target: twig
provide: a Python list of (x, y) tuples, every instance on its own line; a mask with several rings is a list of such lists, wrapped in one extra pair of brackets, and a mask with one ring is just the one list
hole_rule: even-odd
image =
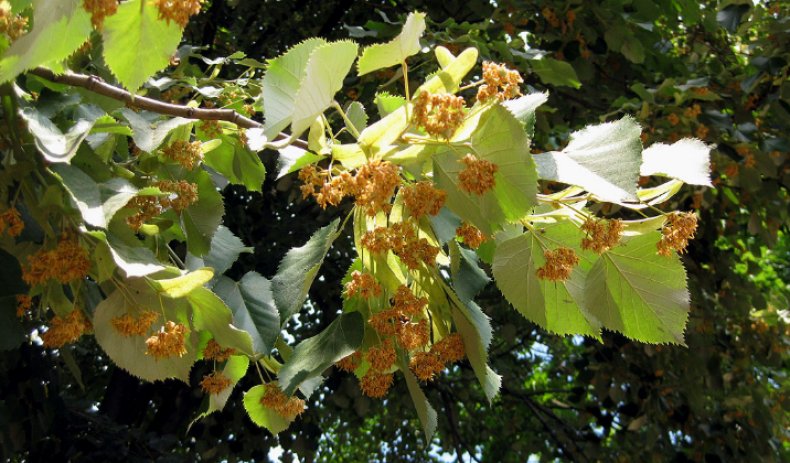
[[(215, 109), (195, 108), (168, 103), (147, 97), (134, 95), (123, 89), (104, 82), (100, 77), (93, 75), (78, 74), (70, 72), (62, 74), (57, 74), (47, 69), (39, 67), (29, 71), (29, 73), (53, 82), (83, 88), (95, 93), (124, 102), (129, 106), (171, 116), (202, 120), (221, 120), (230, 122), (242, 128), (261, 128), (264, 124), (244, 116), (231, 109)], [(303, 149), (307, 150), (307, 143), (297, 139), (292, 144)], [(273, 141), (288, 139), (290, 136), (281, 132)]]

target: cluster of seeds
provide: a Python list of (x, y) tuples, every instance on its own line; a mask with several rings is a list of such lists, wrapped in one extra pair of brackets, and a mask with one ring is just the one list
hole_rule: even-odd
[(203, 377), (200, 384), (202, 389), (209, 394), (218, 394), (227, 388), (232, 384), (231, 380), (221, 372), (216, 371)]
[(155, 334), (146, 340), (146, 354), (152, 356), (157, 360), (170, 358), (175, 356), (180, 357), (186, 354), (186, 335), (188, 331), (185, 325), (171, 321), (167, 321), (163, 327)]
[(464, 191), (471, 194), (482, 195), (495, 187), (495, 174), (498, 170), (498, 165), (486, 160), (480, 159), (470, 153), (460, 160), (466, 167), (458, 175), (459, 183), (459, 187)]
[(23, 294), (16, 296), (17, 305), (16, 312), (17, 317), (22, 317), (31, 309), (32, 305), (32, 299), (29, 295)]
[(207, 344), (203, 351), (203, 355), (204, 359), (209, 360), (213, 360), (221, 362), (228, 360), (230, 357), (236, 353), (236, 350), (232, 348), (224, 348), (213, 339), (211, 339)]
[(174, 21), (183, 28), (187, 25), (190, 17), (200, 12), (203, 0), (153, 0), (159, 11), (159, 18), (168, 21), (166, 22)]
[(421, 92), (417, 97), (414, 104), (414, 109), (412, 120), (416, 125), (423, 128), (429, 134), (433, 136), (440, 136), (444, 138), (450, 138), (455, 130), (462, 123), (465, 113), (465, 103), (464, 98), (447, 93), (437, 94), (431, 94), (427, 92)]
[(302, 413), (305, 408), (305, 404), (304, 400), (293, 397), (287, 397), (276, 383), (272, 382), (265, 385), (265, 390), (260, 403), (267, 408), (271, 409), (284, 418), (288, 420), (292, 420)]
[(161, 214), (165, 209), (170, 208), (177, 212), (181, 212), (198, 200), (198, 188), (196, 184), (181, 180), (177, 181), (164, 180), (154, 183), (163, 193), (172, 193), (166, 197), (144, 196), (138, 196), (131, 199), (125, 207), (138, 209), (138, 212), (130, 216), (126, 219), (129, 226), (136, 231), (149, 220)]
[(684, 253), (690, 239), (694, 237), (697, 227), (697, 216), (692, 212), (685, 213), (679, 212), (675, 212), (667, 215), (667, 222), (662, 231), (662, 235), (661, 239), (657, 244), (658, 254), (669, 257), (674, 249), (680, 253)]
[(469, 223), (463, 222), (456, 230), (456, 235), (464, 241), (462, 242), (472, 249), (477, 249), (488, 238), (477, 228)]
[(589, 217), (582, 225), (581, 229), (588, 235), (582, 239), (581, 245), (583, 249), (593, 251), (600, 254), (618, 245), (623, 229), (623, 223), (620, 219), (608, 220), (597, 220)]
[(20, 235), (24, 229), (24, 223), (19, 212), (16, 208), (12, 207), (0, 214), (0, 235), (7, 232), (9, 236), (16, 237)]
[(299, 171), (299, 179), (304, 183), (300, 188), (304, 199), (313, 196), (323, 209), (330, 205), (337, 206), (345, 196), (354, 196), (357, 205), (365, 208), (368, 215), (373, 216), (380, 211), (387, 212), (391, 209), (390, 201), (400, 181), (398, 166), (387, 161), (373, 161), (360, 167), (355, 175), (345, 172), (331, 178), (328, 171), (319, 169), (312, 165), (306, 166)]
[(50, 321), (48, 331), (41, 335), (44, 346), (50, 348), (59, 348), (66, 344), (74, 342), (80, 338), (83, 334), (91, 329), (91, 325), (80, 309), (75, 309), (64, 318), (56, 315)]
[(106, 17), (114, 15), (117, 11), (118, 7), (118, 0), (83, 0), (83, 7), (87, 12), (91, 13), (91, 21), (93, 25), (97, 30), (101, 30), (103, 25), (104, 20)]
[(40, 250), (27, 258), (27, 265), (23, 266), (22, 273), (22, 278), (28, 285), (33, 286), (46, 283), (49, 279), (54, 279), (63, 284), (82, 279), (88, 274), (91, 264), (87, 251), (81, 247), (75, 237), (63, 235), (56, 248), (51, 250)]
[(121, 316), (111, 319), (111, 323), (115, 330), (119, 332), (122, 335), (127, 337), (136, 336), (142, 336), (146, 335), (152, 324), (159, 318), (159, 314), (154, 311), (142, 311), (139, 315), (135, 317), (127, 313)]
[(381, 296), (382, 292), (382, 288), (371, 274), (354, 271), (351, 275), (351, 280), (346, 284), (344, 294), (349, 298), (358, 295), (365, 299)]
[(23, 16), (16, 14), (14, 14), (9, 10), (0, 5), (0, 35), (6, 35), (12, 43), (26, 32), (28, 24), (28, 19)]
[(579, 263), (579, 258), (573, 249), (561, 247), (554, 250), (544, 250), (544, 256), (545, 262), (543, 266), (537, 269), (537, 274), (538, 278), (551, 281), (565, 281), (569, 279), (574, 267)]
[(477, 100), (483, 102), (488, 100), (494, 97), (501, 101), (514, 98), (520, 95), (521, 91), (519, 85), (523, 83), (523, 79), (518, 71), (512, 70), (503, 65), (487, 61), (483, 63), (483, 80), (486, 82), (478, 89)]
[(169, 145), (169, 146), (163, 149), (163, 155), (167, 158), (179, 164), (190, 171), (203, 159), (203, 154), (200, 141), (189, 142), (182, 140), (177, 140)]
[(428, 352), (419, 352), (413, 355), (410, 361), (410, 368), (417, 378), (423, 381), (430, 381), (434, 379), (435, 375), (441, 372), (447, 364), (453, 363), (462, 360), (465, 356), (465, 351), (462, 339), (458, 333), (454, 333), (432, 345)]
[(389, 227), (378, 227), (364, 234), (361, 239), (362, 246), (374, 253), (381, 253), (391, 250), (410, 270), (416, 270), (422, 262), (429, 266), (435, 263), (439, 248), (431, 245), (426, 238), (418, 238), (416, 224), (409, 220), (404, 222), (396, 223)]
[(435, 188), (432, 182), (428, 181), (421, 181), (402, 189), (404, 203), (413, 218), (419, 218), (425, 215), (437, 215), (444, 204), (446, 200), (447, 195), (445, 191)]

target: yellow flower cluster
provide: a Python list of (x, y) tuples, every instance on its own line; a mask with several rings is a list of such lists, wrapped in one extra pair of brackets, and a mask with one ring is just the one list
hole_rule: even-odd
[(459, 187), (464, 191), (471, 194), (482, 195), (495, 187), (495, 174), (498, 170), (498, 166), (490, 161), (479, 159), (470, 153), (460, 160), (467, 167), (458, 174), (459, 183)]
[(426, 345), (429, 339), (428, 323), (425, 319), (413, 321), (421, 316), (422, 312), (428, 301), (425, 297), (417, 298), (406, 285), (401, 285), (393, 298), (393, 306), (369, 317), (369, 323), (378, 334), (385, 337), (394, 337), (398, 344), (409, 351)]
[(483, 63), (483, 80), (486, 82), (478, 89), (477, 100), (483, 102), (488, 100), (494, 97), (501, 101), (514, 98), (522, 93), (518, 85), (523, 83), (523, 79), (518, 71), (512, 70), (503, 65), (487, 61)]
[(198, 124), (198, 128), (205, 133), (208, 138), (219, 138), (223, 133), (221, 124), (216, 120), (203, 120)]
[(679, 212), (675, 212), (667, 215), (667, 222), (662, 231), (662, 235), (661, 239), (657, 244), (658, 254), (665, 256), (669, 256), (675, 250), (682, 254), (684, 253), (690, 239), (694, 237), (697, 228), (698, 217), (692, 212), (685, 213)]
[(49, 329), (41, 336), (44, 346), (50, 348), (59, 348), (66, 344), (74, 342), (80, 338), (83, 334), (91, 329), (91, 325), (80, 309), (75, 309), (64, 318), (56, 315), (50, 321)]
[(209, 360), (213, 360), (221, 362), (228, 360), (230, 357), (236, 353), (236, 350), (232, 348), (224, 348), (213, 339), (211, 339), (207, 344), (203, 351), (203, 355), (204, 359)]
[(149, 220), (159, 215), (167, 208), (171, 208), (177, 212), (182, 211), (198, 200), (198, 189), (196, 184), (182, 180), (178, 181), (162, 180), (154, 184), (163, 192), (172, 194), (166, 197), (146, 196), (137, 196), (133, 198), (127, 203), (125, 207), (130, 208), (137, 208), (138, 212), (126, 218), (128, 226), (136, 231)]
[(600, 254), (618, 245), (623, 228), (623, 223), (620, 219), (608, 220), (597, 220), (590, 218), (582, 224), (581, 229), (588, 235), (582, 239), (581, 245), (583, 249), (593, 251)]
[(14, 14), (9, 10), (0, 5), (0, 35), (6, 35), (12, 43), (26, 32), (28, 24), (28, 19), (18, 14)]
[(87, 12), (91, 13), (91, 21), (93, 25), (97, 30), (101, 30), (102, 28), (105, 17), (112, 16), (117, 12), (118, 4), (118, 0), (83, 0), (83, 7)]
[(392, 373), (386, 374), (382, 374), (369, 371), (360, 380), (359, 385), (364, 395), (373, 398), (381, 398), (385, 396), (394, 382), (394, 376)]
[(428, 181), (421, 181), (402, 189), (404, 203), (413, 218), (419, 218), (425, 215), (437, 215), (444, 204), (446, 200), (447, 195), (445, 191), (435, 188), (432, 182)]
[(469, 223), (463, 222), (456, 230), (456, 235), (464, 241), (462, 242), (472, 249), (477, 249), (488, 238), (478, 229)]
[(344, 294), (349, 298), (358, 295), (365, 299), (381, 296), (382, 288), (371, 274), (354, 271), (351, 275), (351, 280), (346, 284)]
[(458, 333), (454, 333), (433, 345), (429, 352), (419, 352), (412, 356), (409, 366), (416, 377), (423, 381), (430, 381), (434, 379), (435, 375), (441, 372), (447, 364), (453, 363), (462, 360), (465, 356), (465, 351), (462, 339)]
[(335, 365), (341, 370), (347, 372), (352, 372), (357, 369), (360, 365), (362, 360), (362, 352), (357, 351), (339, 360)]
[(366, 355), (366, 359), (371, 365), (372, 369), (378, 372), (384, 372), (392, 367), (396, 359), (396, 354), (395, 349), (390, 340), (387, 339), (382, 342), (380, 346), (374, 346), (369, 349)]
[(431, 94), (423, 90), (417, 97), (414, 104), (414, 109), (412, 117), (412, 121), (418, 126), (424, 128), (427, 133), (433, 136), (440, 136), (444, 138), (450, 138), (454, 132), (462, 122), (465, 114), (465, 103), (464, 98), (447, 93), (437, 94)]
[(538, 278), (551, 281), (565, 281), (569, 279), (574, 267), (579, 263), (579, 258), (573, 249), (561, 247), (554, 250), (544, 250), (544, 256), (545, 262), (543, 266), (537, 269), (537, 274)]
[(159, 11), (159, 18), (168, 21), (166, 22), (174, 21), (183, 28), (187, 25), (190, 17), (200, 12), (203, 0), (154, 0), (155, 5)]
[(19, 212), (16, 208), (12, 207), (0, 214), (0, 235), (7, 232), (9, 236), (16, 237), (20, 235), (24, 229), (24, 223)]
[(389, 227), (378, 227), (362, 236), (361, 241), (362, 246), (374, 253), (381, 253), (391, 250), (411, 270), (418, 269), (421, 261), (430, 266), (435, 263), (439, 248), (431, 245), (426, 238), (418, 238), (415, 224), (409, 221), (394, 224)]
[(559, 19), (553, 9), (547, 6), (542, 9), (541, 12), (542, 15), (553, 28), (558, 28), (561, 23)]
[(391, 206), (390, 201), (400, 181), (398, 166), (387, 161), (373, 161), (360, 167), (354, 177), (348, 171), (331, 178), (328, 171), (319, 169), (312, 165), (306, 166), (299, 171), (299, 179), (304, 183), (300, 188), (304, 199), (314, 196), (317, 202), (323, 209), (330, 205), (337, 206), (345, 196), (354, 196), (357, 205), (365, 208), (368, 215), (373, 216), (380, 211), (389, 212)]
[(203, 154), (200, 141), (189, 142), (182, 140), (177, 140), (162, 150), (165, 157), (178, 163), (185, 168), (192, 171), (196, 165), (201, 162), (203, 158)]
[(75, 237), (63, 235), (56, 248), (52, 250), (40, 250), (27, 258), (27, 264), (22, 269), (22, 278), (28, 285), (33, 286), (43, 284), (53, 278), (63, 284), (82, 279), (88, 274), (91, 264), (87, 251), (81, 247)]
[(181, 357), (186, 354), (186, 334), (189, 332), (184, 324), (167, 321), (160, 331), (150, 337), (145, 341), (147, 349), (145, 354), (153, 356), (156, 360), (169, 358), (177, 356)]
[(227, 388), (232, 384), (231, 380), (221, 372), (216, 372), (216, 371), (208, 375), (205, 375), (201, 381), (201, 388), (206, 392), (210, 394), (218, 394)]
[(304, 400), (293, 397), (289, 397), (285, 395), (276, 383), (272, 382), (265, 385), (265, 392), (261, 399), (261, 404), (265, 407), (271, 409), (284, 418), (288, 420), (292, 420), (302, 413), (305, 408), (305, 404)]
[(146, 335), (152, 324), (159, 318), (159, 314), (154, 311), (143, 311), (136, 317), (133, 316), (127, 313), (119, 317), (114, 317), (111, 321), (112, 327), (122, 335), (127, 337), (136, 336), (142, 336)]
[(700, 105), (695, 103), (690, 107), (685, 109), (684, 112), (684, 116), (687, 118), (692, 119), (696, 119), (701, 113), (701, 109)]
[(17, 317), (21, 317), (25, 315), (29, 311), (32, 306), (32, 298), (28, 295), (25, 294), (16, 296), (17, 306), (16, 313)]

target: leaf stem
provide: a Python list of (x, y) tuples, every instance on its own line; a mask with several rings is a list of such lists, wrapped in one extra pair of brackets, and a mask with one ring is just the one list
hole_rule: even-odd
[(332, 103), (332, 107), (340, 114), (344, 121), (349, 131), (355, 139), (359, 138), (360, 134), (358, 130), (337, 101), (333, 99)]

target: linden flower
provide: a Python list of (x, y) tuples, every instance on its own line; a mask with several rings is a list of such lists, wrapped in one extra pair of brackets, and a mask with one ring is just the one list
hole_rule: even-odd
[(159, 315), (156, 311), (144, 311), (134, 318), (131, 314), (127, 314), (111, 319), (111, 323), (115, 330), (124, 336), (144, 336), (148, 331), (153, 323), (158, 319)]
[(216, 372), (216, 371), (208, 375), (205, 375), (201, 381), (201, 388), (206, 392), (210, 394), (218, 394), (233, 384), (231, 380), (221, 372)]
[(232, 348), (223, 348), (213, 339), (209, 341), (204, 349), (203, 354), (204, 359), (208, 360), (225, 361), (237, 352)]
[(523, 83), (523, 79), (518, 71), (508, 69), (503, 65), (486, 61), (483, 64), (483, 78), (485, 83), (478, 89), (477, 100), (482, 102), (494, 97), (501, 101), (514, 98), (521, 94), (519, 84)]
[(597, 220), (590, 218), (582, 224), (581, 229), (589, 235), (581, 240), (582, 249), (591, 250), (599, 254), (601, 254), (609, 249), (618, 245), (623, 229), (623, 223), (620, 219), (608, 220)]
[(12, 43), (26, 32), (28, 24), (28, 19), (21, 15), (17, 14), (13, 14), (10, 10), (0, 6), (0, 35), (6, 35)]
[(662, 235), (661, 239), (657, 244), (658, 254), (665, 256), (669, 256), (675, 250), (682, 254), (684, 253), (690, 239), (694, 237), (697, 227), (697, 216), (692, 212), (685, 213), (679, 212), (675, 212), (667, 216), (667, 222), (662, 231)]
[(537, 274), (538, 278), (553, 281), (566, 281), (570, 276), (574, 267), (578, 264), (579, 259), (575, 252), (569, 248), (562, 247), (554, 250), (544, 250), (545, 264), (537, 270)]
[(456, 230), (456, 235), (464, 241), (462, 242), (472, 249), (477, 249), (488, 238), (478, 229), (469, 223), (463, 222)]
[(152, 356), (157, 360), (169, 358), (177, 356), (181, 357), (187, 353), (186, 344), (186, 335), (188, 332), (187, 328), (182, 324), (171, 321), (167, 321), (161, 330), (146, 340), (146, 354)]
[(359, 380), (360, 388), (364, 395), (373, 398), (381, 398), (385, 396), (392, 385), (394, 380), (393, 374), (380, 374), (370, 370)]
[(183, 180), (175, 181), (163, 180), (155, 184), (161, 191), (175, 194), (165, 198), (159, 198), (160, 205), (165, 208), (169, 207), (178, 212), (182, 211), (198, 200), (198, 194), (197, 185)]
[(401, 346), (407, 350), (414, 350), (423, 347), (428, 344), (430, 335), (427, 320), (423, 319), (418, 322), (411, 322), (401, 323), (398, 327), (396, 335), (396, 339)]
[(436, 374), (440, 373), (444, 368), (444, 363), (434, 353), (426, 352), (417, 352), (411, 359), (409, 365), (410, 368), (417, 378), (425, 382), (433, 380)]
[(467, 167), (458, 174), (459, 186), (465, 192), (478, 195), (482, 195), (495, 187), (495, 174), (498, 170), (498, 166), (490, 161), (479, 159), (470, 153), (460, 160)]
[(102, 29), (103, 24), (105, 17), (112, 16), (117, 12), (118, 4), (118, 0), (83, 0), (83, 7), (87, 12), (91, 13), (91, 21), (94, 27), (98, 30)]
[(302, 413), (305, 408), (305, 404), (304, 400), (293, 397), (286, 396), (276, 383), (269, 383), (265, 385), (265, 390), (260, 402), (264, 406), (274, 411), (287, 420), (292, 420)]
[(41, 335), (44, 346), (50, 348), (59, 348), (69, 343), (75, 342), (86, 332), (91, 329), (91, 324), (85, 317), (83, 313), (80, 309), (75, 309), (64, 318), (56, 315), (50, 321), (49, 329)]
[(0, 214), (0, 234), (7, 232), (10, 237), (16, 237), (20, 235), (24, 229), (24, 222), (21, 218), (21, 213), (15, 208), (13, 207)]
[(395, 295), (393, 298), (393, 308), (406, 315), (413, 316), (420, 314), (429, 301), (426, 297), (417, 298), (406, 285), (401, 285), (397, 290)]
[(447, 93), (437, 94), (433, 94), (423, 91), (417, 97), (414, 104), (414, 108), (412, 120), (417, 126), (424, 128), (427, 133), (433, 136), (441, 136), (448, 139), (452, 134), (460, 125), (464, 117), (465, 103), (464, 98)]
[(159, 10), (159, 19), (165, 19), (168, 23), (172, 20), (178, 24), (183, 28), (186, 27), (190, 17), (199, 13), (204, 0), (154, 0), (154, 4)]
[(190, 171), (203, 159), (203, 154), (200, 141), (190, 142), (182, 140), (178, 140), (163, 149), (163, 155), (168, 158), (178, 163)]
[(382, 292), (382, 288), (371, 274), (354, 271), (351, 275), (351, 280), (346, 284), (345, 291), (346, 297), (353, 297), (359, 294), (362, 298), (367, 299), (380, 296)]
[(425, 215), (437, 215), (445, 202), (447, 194), (443, 191), (434, 187), (432, 182), (428, 181), (422, 181), (408, 187), (402, 189), (404, 203), (413, 218), (419, 218)]
[(426, 238), (418, 238), (415, 224), (410, 221), (393, 224), (391, 227), (379, 227), (364, 234), (361, 239), (362, 246), (374, 253), (381, 253), (390, 250), (411, 270), (419, 268), (421, 261), (427, 265), (433, 265), (439, 252), (439, 248), (431, 245)]
[(465, 356), (465, 348), (461, 336), (457, 333), (453, 333), (434, 344), (431, 348), (431, 352), (436, 354), (439, 359), (443, 362), (452, 363), (462, 360)]
[(374, 370), (381, 372), (388, 370), (394, 363), (396, 359), (396, 353), (394, 348), (389, 340), (385, 340), (379, 347), (371, 347), (368, 351), (366, 358)]
[(357, 369), (361, 363), (362, 357), (362, 352), (357, 351), (340, 360), (335, 364), (340, 370), (345, 371), (350, 373)]
[(29, 311), (32, 306), (32, 299), (29, 295), (24, 294), (16, 296), (17, 306), (16, 313), (17, 317), (21, 317), (25, 315)]
[(390, 200), (394, 194), (397, 187), (400, 183), (399, 169), (398, 166), (388, 161), (380, 161), (376, 160), (364, 165), (360, 167), (354, 179), (354, 189), (355, 203), (359, 206), (366, 208), (367, 215), (374, 216), (380, 211), (389, 212), (391, 207)]
[(56, 248), (48, 251), (42, 249), (27, 258), (27, 265), (23, 266), (22, 273), (22, 279), (30, 286), (43, 284), (52, 278), (63, 284), (79, 280), (86, 277), (91, 267), (91, 262), (85, 249), (80, 246), (76, 238), (64, 235), (60, 240)]

